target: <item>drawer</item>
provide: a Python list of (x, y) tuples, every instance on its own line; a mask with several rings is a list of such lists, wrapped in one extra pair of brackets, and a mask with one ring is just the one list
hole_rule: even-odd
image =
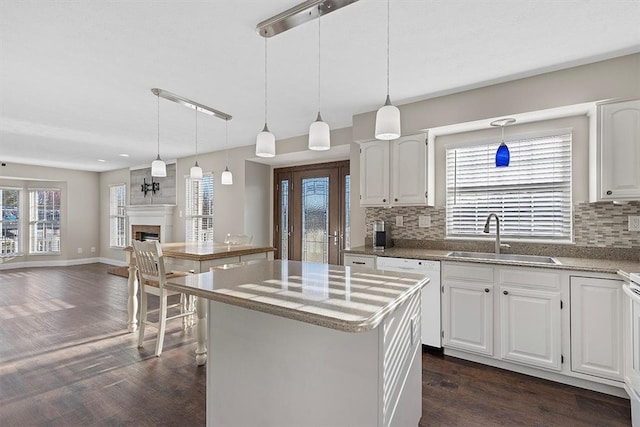
[(376, 257), (363, 255), (356, 255), (344, 254), (344, 266), (362, 267), (374, 269), (375, 267), (375, 263)]
[(468, 263), (442, 263), (443, 280), (451, 279), (474, 282), (493, 283), (494, 279), (494, 268), (490, 266), (485, 266)]
[(500, 268), (498, 273), (499, 279), (499, 284), (502, 286), (526, 286), (535, 288), (550, 289), (560, 289), (561, 280), (559, 272), (535, 268), (529, 269), (520, 267), (518, 268)]

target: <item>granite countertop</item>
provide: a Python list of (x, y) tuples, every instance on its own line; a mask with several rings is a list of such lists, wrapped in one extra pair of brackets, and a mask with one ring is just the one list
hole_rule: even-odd
[(525, 267), (545, 268), (556, 269), (585, 271), (601, 273), (618, 274), (624, 277), (632, 272), (640, 272), (640, 261), (607, 259), (563, 257), (553, 256), (561, 263), (556, 265), (548, 264), (535, 264), (524, 262), (496, 260), (484, 260), (468, 258), (463, 259), (447, 257), (447, 254), (452, 250), (447, 250), (420, 248), (409, 248), (397, 247), (385, 248), (384, 251), (375, 251), (370, 247), (361, 246), (346, 250), (347, 253), (388, 257), (445, 261), (468, 262), (503, 265), (515, 265)]
[[(275, 248), (268, 246), (259, 246), (247, 244), (241, 244), (231, 245), (222, 243), (208, 242), (197, 242), (191, 243), (178, 242), (174, 243), (166, 243), (162, 244), (162, 248), (164, 256), (180, 259), (186, 259), (198, 261), (203, 261), (238, 256), (267, 252), (274, 252)], [(130, 246), (124, 249), (132, 252), (133, 248)]]
[(428, 283), (429, 279), (421, 275), (405, 273), (383, 272), (357, 268), (307, 262), (274, 260), (257, 260), (213, 268), (208, 272), (169, 280), (167, 288), (204, 298), (346, 332), (363, 332), (376, 328), (383, 319)]

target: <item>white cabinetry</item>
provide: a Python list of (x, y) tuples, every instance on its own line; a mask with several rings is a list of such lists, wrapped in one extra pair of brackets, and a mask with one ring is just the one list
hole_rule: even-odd
[(442, 307), (443, 315), (443, 329), (444, 333), (443, 342), (444, 346), (486, 355), (493, 356), (493, 269), (489, 267), (460, 264), (442, 263), (443, 301)]
[[(360, 206), (422, 205), (433, 204), (433, 196), (428, 194), (428, 179), (427, 156), (433, 154), (433, 149), (428, 146), (425, 133), (402, 137), (392, 141), (368, 141), (360, 144)], [(430, 177), (434, 174), (431, 170)]]
[(621, 102), (607, 102), (598, 104), (597, 119), (597, 139), (592, 139), (591, 154), (591, 173), (592, 173), (590, 197), (591, 201), (603, 201), (640, 200), (640, 100), (630, 100)]
[[(561, 345), (561, 306), (560, 277), (556, 272), (539, 269), (483, 266), (463, 263), (443, 263), (443, 280), (444, 346), (485, 355), (516, 363), (553, 370), (560, 370), (562, 358)], [(495, 338), (494, 331), (500, 335)]]
[(571, 300), (571, 367), (574, 371), (620, 381), (623, 379), (622, 308), (622, 283), (618, 280), (572, 276), (570, 280)]

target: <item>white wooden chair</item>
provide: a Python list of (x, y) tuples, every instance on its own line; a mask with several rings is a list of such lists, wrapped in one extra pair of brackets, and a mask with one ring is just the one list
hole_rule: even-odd
[[(179, 277), (188, 274), (184, 272), (173, 272), (166, 275), (163, 254), (160, 244), (156, 241), (139, 241), (133, 240), (133, 244), (140, 287), (140, 314), (138, 348), (143, 346), (145, 324), (156, 324), (147, 318), (150, 313), (158, 312), (159, 318), (157, 325), (158, 329), (155, 352), (155, 356), (161, 356), (167, 320), (182, 318), (183, 322), (183, 329), (193, 326), (193, 318), (195, 311), (194, 297), (165, 289), (165, 285), (168, 278)], [(154, 310), (148, 310), (148, 294), (159, 296), (159, 308)], [(168, 305), (167, 297), (180, 294), (180, 303)], [(168, 316), (168, 310), (177, 309), (179, 313)]]

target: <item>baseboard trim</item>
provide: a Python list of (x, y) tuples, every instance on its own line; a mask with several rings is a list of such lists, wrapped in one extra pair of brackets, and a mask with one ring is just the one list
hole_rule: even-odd
[(66, 260), (42, 260), (18, 262), (11, 262), (0, 264), (0, 270), (6, 270), (22, 268), (43, 267), (59, 267), (98, 263), (102, 263), (117, 266), (126, 266), (127, 262), (99, 257), (93, 257), (91, 258), (85, 258)]

